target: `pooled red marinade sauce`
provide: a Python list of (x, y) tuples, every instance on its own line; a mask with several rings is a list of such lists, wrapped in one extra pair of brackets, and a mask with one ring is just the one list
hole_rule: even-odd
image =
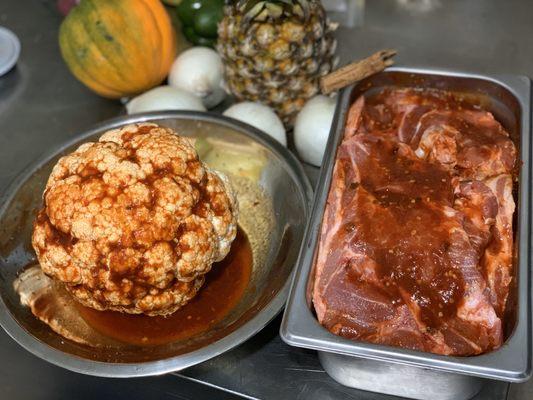
[(316, 266), (313, 300), (319, 322), (333, 333), (352, 339), (448, 355), (474, 355), (498, 348), (503, 341), (502, 322), (513, 272), (513, 233), (512, 224), (514, 209), (512, 172), (516, 161), (516, 149), (508, 134), (491, 113), (470, 106), (451, 93), (434, 90), (389, 88), (358, 99), (348, 113), (345, 135), (339, 147), (323, 220)]
[(211, 329), (226, 317), (242, 298), (249, 283), (252, 271), (253, 255), (249, 240), (244, 231), (239, 228), (235, 239), (232, 244), (230, 252), (222, 261), (214, 264), (212, 270), (207, 274), (205, 284), (198, 294), (187, 304), (169, 316), (151, 316), (130, 314), (113, 311), (100, 311), (75, 303), (82, 317), (92, 328), (109, 337), (128, 344), (147, 346), (165, 344), (189, 339), (202, 334)]

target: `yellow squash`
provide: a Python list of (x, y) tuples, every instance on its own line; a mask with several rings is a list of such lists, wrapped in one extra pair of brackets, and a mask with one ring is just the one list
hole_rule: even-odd
[(83, 0), (67, 16), (60, 27), (59, 42), (62, 55), (71, 72), (84, 84), (99, 95), (110, 98), (117, 98), (138, 94), (158, 85), (165, 79), (176, 56), (176, 36), (169, 17), (160, 0)]

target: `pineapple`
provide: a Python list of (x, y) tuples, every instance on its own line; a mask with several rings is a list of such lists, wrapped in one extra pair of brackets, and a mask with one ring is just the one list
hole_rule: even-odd
[(217, 49), (224, 61), (226, 78), (228, 88), (238, 100), (257, 101), (272, 107), (288, 127), (292, 126), (296, 114), (303, 106), (308, 99), (319, 92), (319, 77), (330, 72), (336, 63), (336, 41), (332, 34), (337, 26), (329, 21), (319, 0), (229, 0), (224, 9), (224, 16), (218, 27), (218, 40)]

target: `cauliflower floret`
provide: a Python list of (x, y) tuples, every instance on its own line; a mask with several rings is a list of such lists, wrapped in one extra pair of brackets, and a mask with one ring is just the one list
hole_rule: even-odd
[(202, 164), (188, 139), (178, 136), (170, 129), (145, 122), (105, 132), (97, 143), (85, 143), (72, 153), (60, 159), (51, 173), (43, 195), (44, 205), (35, 222), (32, 242), (43, 271), (50, 276), (63, 282), (69, 291), (83, 304), (101, 310), (107, 309), (131, 313), (144, 313), (148, 315), (165, 315), (173, 312), (185, 304), (197, 293), (212, 265), (226, 256), (236, 235), (237, 223), (237, 203), (228, 179), (222, 174), (211, 170)]

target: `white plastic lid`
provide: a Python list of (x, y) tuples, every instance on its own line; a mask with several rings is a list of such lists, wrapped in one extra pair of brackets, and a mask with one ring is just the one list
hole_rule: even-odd
[(16, 35), (12, 32), (6, 28), (0, 27), (0, 76), (1, 76), (8, 72), (16, 63), (19, 57), (20, 53), (20, 42)]

